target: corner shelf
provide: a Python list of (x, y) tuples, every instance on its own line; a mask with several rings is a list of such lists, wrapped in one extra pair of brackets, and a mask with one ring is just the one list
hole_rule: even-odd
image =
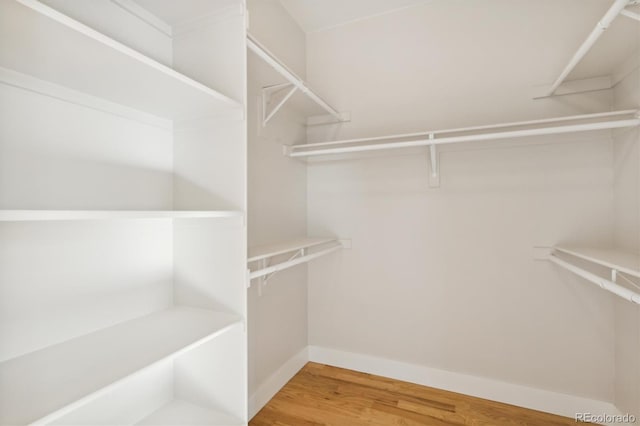
[(175, 307), (128, 321), (27, 354), (0, 363), (0, 424), (30, 424), (36, 421), (51, 421), (83, 405), (116, 383), (162, 360), (174, 358), (183, 352), (206, 342), (242, 322), (240, 316), (195, 308)]
[(223, 210), (202, 211), (170, 210), (0, 210), (0, 222), (41, 221), (64, 221), (97, 220), (134, 219), (178, 219), (201, 218), (224, 218), (243, 217), (243, 213), (239, 211)]
[(193, 426), (211, 425), (214, 426), (239, 426), (245, 423), (228, 415), (181, 400), (174, 400), (159, 409), (141, 421), (136, 425), (157, 426), (170, 426), (174, 425)]
[(0, 3), (0, 63), (3, 67), (100, 98), (168, 119), (179, 119), (204, 116), (242, 108), (238, 102), (112, 39), (36, 0), (5, 0)]

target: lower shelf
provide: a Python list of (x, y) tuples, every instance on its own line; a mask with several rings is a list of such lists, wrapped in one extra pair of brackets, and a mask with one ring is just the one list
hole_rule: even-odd
[(0, 363), (0, 424), (29, 424), (37, 421), (48, 422), (60, 417), (87, 403), (117, 383), (163, 360), (172, 359), (184, 352), (208, 341), (241, 322), (241, 318), (235, 315), (188, 307), (174, 307), (104, 329)]
[(243, 422), (228, 415), (221, 413), (180, 400), (175, 400), (162, 407), (138, 423), (138, 425), (159, 426), (179, 425), (188, 426), (199, 426), (203, 425), (222, 426), (237, 426), (244, 425)]

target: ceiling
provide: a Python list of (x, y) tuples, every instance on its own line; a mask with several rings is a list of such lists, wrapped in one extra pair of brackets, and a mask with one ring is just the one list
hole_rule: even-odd
[(134, 0), (142, 7), (155, 15), (166, 23), (172, 26), (207, 16), (219, 10), (234, 4), (233, 0), (175, 0), (171, 1), (161, 0)]
[(340, 25), (416, 5), (427, 3), (432, 0), (313, 0), (280, 0), (281, 4), (296, 21), (305, 32), (313, 32), (335, 27)]
[[(391, 15), (393, 11), (402, 14), (401, 10), (411, 7), (417, 7), (415, 15), (426, 16), (450, 5), (459, 4), (466, 4), (449, 0), (279, 0), (282, 5), (304, 31), (310, 33), (331, 29), (345, 28), (345, 24), (357, 26), (364, 23), (365, 19), (371, 18), (375, 21), (382, 23), (388, 20), (380, 15)], [(638, 50), (640, 42), (640, 23), (620, 15), (572, 72), (568, 80), (580, 79), (598, 76), (608, 75)], [(568, 8), (573, 10), (571, 16), (565, 15), (566, 26), (556, 43), (548, 46), (548, 51), (537, 52), (545, 56), (553, 50), (563, 50), (566, 57), (561, 64), (556, 66), (559, 73), (614, 0), (592, 0), (583, 3), (584, 0), (568, 0), (557, 4), (552, 1), (540, 2), (539, 9), (556, 15), (566, 13)], [(531, 2), (505, 0), (501, 2), (490, 2), (490, 4), (502, 4), (505, 17), (513, 21), (514, 25), (527, 25), (526, 9)], [(469, 28), (469, 38), (480, 37), (488, 30), (480, 23), (480, 27)], [(473, 11), (477, 5), (475, 1), (468, 0), (468, 10)], [(631, 8), (638, 13), (638, 5)], [(481, 32), (474, 37), (474, 29)], [(533, 32), (531, 38), (538, 36)]]

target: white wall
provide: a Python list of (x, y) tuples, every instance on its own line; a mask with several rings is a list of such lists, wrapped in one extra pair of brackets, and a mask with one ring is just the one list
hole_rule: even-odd
[[(441, 188), (428, 188), (426, 152), (309, 163), (308, 172), (308, 233), (334, 235), (353, 239), (353, 250), (318, 260), (309, 266), (309, 344), (360, 353), (606, 401), (614, 399), (614, 308), (612, 297), (547, 263), (533, 261), (532, 247), (558, 243), (611, 244), (613, 224), (612, 187), (612, 145), (610, 133), (604, 132), (557, 138), (549, 137), (517, 142), (528, 146), (512, 147), (503, 142), (441, 153)], [(353, 121), (337, 132), (340, 138), (394, 133), (604, 111), (610, 110), (612, 97), (608, 91), (535, 101), (530, 96), (532, 86), (552, 82), (568, 57), (550, 47), (560, 40), (567, 26), (581, 25), (602, 14), (602, 3), (586, 2), (578, 15), (568, 3), (487, 0), (480, 7), (463, 1), (439, 1), (307, 35), (307, 70), (309, 82), (340, 110), (351, 111)], [(319, 140), (327, 136), (315, 131), (309, 137)]]
[[(248, 124), (249, 150), (249, 208), (248, 221), (249, 245), (258, 245), (284, 241), (306, 235), (306, 166), (282, 156), (281, 145), (304, 141), (305, 133), (301, 117), (285, 106), (265, 128), (261, 124), (260, 87), (285, 81), (273, 75), (256, 56), (249, 53), (249, 105)], [(250, 370), (249, 391), (251, 398), (250, 411), (254, 411), (266, 402), (264, 395), (269, 395), (267, 380), (293, 356), (307, 346), (307, 299), (306, 266), (299, 266), (274, 275), (259, 297), (257, 279), (249, 292), (249, 366)], [(250, 32), (301, 76), (305, 74), (305, 35), (276, 0), (255, 0), (248, 3), (250, 14)]]
[[(640, 244), (640, 157), (638, 128), (616, 131), (614, 139), (614, 172), (615, 242), (620, 248), (638, 253)], [(623, 300), (616, 300), (615, 309), (615, 357), (615, 403), (621, 411), (633, 413), (640, 417), (640, 308)], [(636, 69), (614, 88), (614, 104), (617, 109), (640, 107), (640, 70)]]

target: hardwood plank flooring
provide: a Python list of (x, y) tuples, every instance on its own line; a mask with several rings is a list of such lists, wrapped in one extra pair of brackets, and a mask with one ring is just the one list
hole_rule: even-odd
[(411, 426), (427, 425), (439, 426), (462, 425), (485, 426), (561, 426), (576, 425), (575, 420), (550, 414), (395, 380), (310, 362), (287, 383), (274, 397), (250, 422), (250, 426)]

